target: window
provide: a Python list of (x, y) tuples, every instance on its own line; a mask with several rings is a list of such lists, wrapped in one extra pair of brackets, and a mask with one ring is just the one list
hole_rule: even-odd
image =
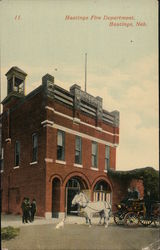
[(105, 170), (108, 170), (110, 167), (110, 147), (109, 146), (105, 146)]
[(33, 134), (32, 137), (32, 162), (36, 162), (38, 159), (38, 135), (37, 134)]
[(4, 162), (4, 150), (5, 149), (1, 148), (0, 157), (0, 171), (3, 171), (4, 169), (4, 164), (3, 166)]
[(92, 142), (92, 167), (97, 167), (97, 143), (96, 142)]
[(62, 131), (58, 131), (57, 138), (57, 160), (61, 160), (64, 161), (65, 157), (65, 133)]
[(77, 136), (76, 136), (75, 147), (75, 163), (80, 164), (82, 163), (82, 142), (81, 137)]
[(20, 160), (20, 142), (18, 141), (16, 141), (15, 146), (15, 166), (19, 166)]

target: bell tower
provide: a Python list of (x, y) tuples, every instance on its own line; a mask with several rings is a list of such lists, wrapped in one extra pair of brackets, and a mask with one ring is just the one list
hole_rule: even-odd
[(24, 96), (25, 94), (25, 79), (27, 75), (26, 73), (19, 68), (15, 66), (13, 67), (6, 73), (7, 81), (7, 96), (13, 94), (17, 94), (19, 96)]
[(3, 107), (3, 111), (7, 110), (14, 105), (22, 98), (24, 98), (25, 94), (25, 79), (27, 75), (26, 73), (19, 68), (15, 66), (14, 66), (5, 74), (7, 78), (7, 94), (6, 98), (2, 101)]

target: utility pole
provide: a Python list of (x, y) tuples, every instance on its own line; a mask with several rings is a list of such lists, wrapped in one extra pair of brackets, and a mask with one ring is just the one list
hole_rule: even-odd
[(85, 93), (87, 90), (87, 53), (85, 53)]

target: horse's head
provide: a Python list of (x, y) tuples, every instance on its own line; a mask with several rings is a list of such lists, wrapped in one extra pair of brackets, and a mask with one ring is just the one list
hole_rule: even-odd
[(80, 204), (78, 205), (83, 206), (88, 202), (86, 197), (85, 196), (81, 191), (79, 194), (76, 194), (72, 201), (72, 205)]
[(73, 206), (79, 203), (79, 194), (76, 194), (73, 199), (72, 202), (72, 204)]

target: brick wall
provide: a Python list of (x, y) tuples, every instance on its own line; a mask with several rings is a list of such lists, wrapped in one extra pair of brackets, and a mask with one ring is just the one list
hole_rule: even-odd
[[(38, 214), (44, 215), (45, 187), (45, 164), (44, 160), (46, 147), (44, 147), (46, 139), (45, 131), (41, 125), (41, 123), (44, 119), (45, 115), (45, 111), (43, 107), (43, 97), (42, 92), (30, 99), (27, 99), (24, 103), (22, 99), (17, 103), (17, 107), (12, 107), (12, 110), (10, 112), (10, 122), (9, 126), (10, 134), (11, 141), (7, 142), (5, 141), (6, 137), (5, 129), (6, 131), (8, 127), (5, 127), (5, 123), (3, 123), (3, 132), (2, 141), (4, 149), (4, 172), (0, 175), (2, 175), (3, 184), (2, 211), (7, 212), (17, 213), (21, 213), (21, 203), (24, 196), (28, 197), (31, 199), (36, 198), (38, 207)], [(32, 161), (32, 134), (37, 132), (38, 136), (38, 163), (33, 165), (29, 165)], [(14, 169), (15, 165), (15, 142), (18, 140), (20, 143), (20, 161), (19, 168)]]

